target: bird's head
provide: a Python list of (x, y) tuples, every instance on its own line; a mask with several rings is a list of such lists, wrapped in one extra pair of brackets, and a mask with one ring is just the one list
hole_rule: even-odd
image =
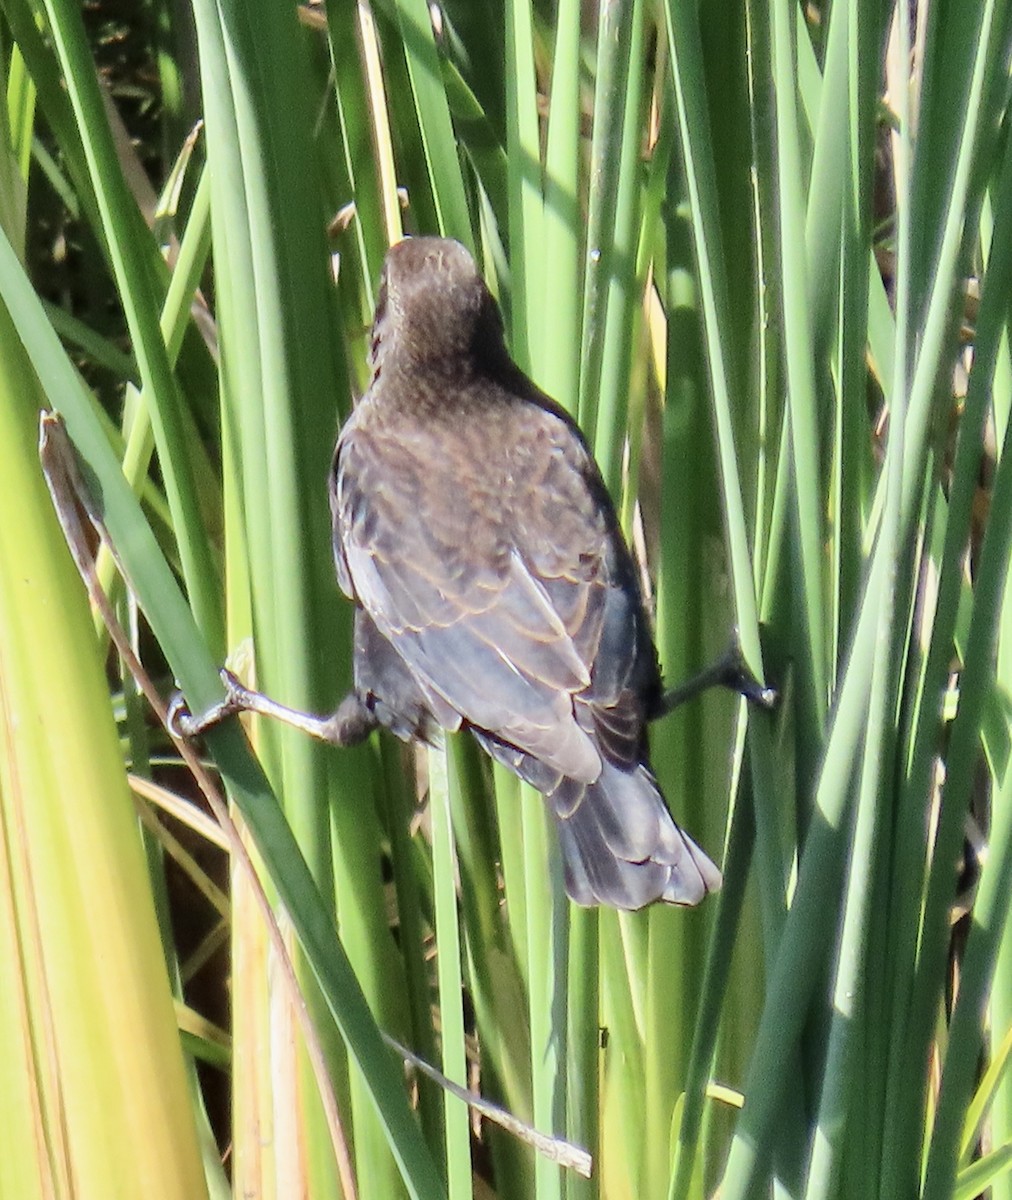
[(502, 320), (496, 304), (467, 249), (456, 240), (431, 237), (407, 238), (391, 248), (386, 256), (373, 327), (372, 362), (375, 371), (389, 354), (395, 354), (402, 363), (421, 366), (443, 364), (454, 368), (490, 352), (497, 355), (503, 348)]

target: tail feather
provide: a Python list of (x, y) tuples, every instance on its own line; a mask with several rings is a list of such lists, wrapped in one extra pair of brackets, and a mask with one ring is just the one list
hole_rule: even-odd
[[(556, 818), (564, 864), (567, 893), (575, 902), (585, 905), (604, 904), (633, 911), (658, 900), (681, 905), (694, 905), (721, 886), (721, 873), (700, 848), (673, 821), (649, 769), (642, 764), (630, 771), (622, 770), (606, 761), (600, 777), (592, 785), (564, 779), (547, 798)], [(577, 799), (574, 788), (583, 792)]]
[(627, 767), (602, 755), (602, 772), (591, 785), (563, 776), (533, 756), (485, 732), (474, 728), (472, 732), (489, 753), (544, 794), (557, 826), (564, 865), (567, 895), (580, 905), (604, 904), (632, 911), (659, 900), (678, 905), (694, 905), (722, 886), (721, 872), (672, 818), (649, 768), (644, 762)]

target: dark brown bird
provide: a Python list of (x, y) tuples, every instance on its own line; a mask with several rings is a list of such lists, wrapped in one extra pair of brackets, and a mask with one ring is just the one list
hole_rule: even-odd
[(520, 371), (507, 354), (499, 310), (465, 248), (452, 240), (414, 237), (395, 246), (386, 258), (373, 331), (370, 387), (339, 435), (330, 484), (336, 566), (341, 588), (357, 603), (353, 692), (336, 716), (345, 736), (381, 724), (402, 738), (433, 739), (437, 729), (469, 729), (489, 754), (543, 793), (558, 829), (568, 894), (575, 902), (637, 909), (656, 900), (692, 905), (721, 885), (721, 873), (672, 819), (650, 769), (645, 727), (662, 703), (660, 672), (633, 564), (597, 466), (575, 422)]

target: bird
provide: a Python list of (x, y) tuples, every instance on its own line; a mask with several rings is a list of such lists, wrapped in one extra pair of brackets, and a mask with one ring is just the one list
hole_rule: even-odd
[(672, 817), (650, 765), (646, 726), (664, 710), (661, 673), (638, 574), (598, 466), (576, 422), (517, 366), (508, 352), (501, 312), (467, 248), (450, 238), (412, 237), (393, 245), (385, 258), (372, 330), (369, 385), (339, 433), (329, 479), (334, 558), (339, 586), (355, 605), (352, 691), (329, 723), (332, 740), (348, 744), (380, 725), (406, 741), (438, 742), (443, 731), (467, 730), (488, 754), (542, 794), (557, 831), (567, 894), (576, 904), (636, 911), (656, 901), (693, 906), (722, 885), (721, 872)]

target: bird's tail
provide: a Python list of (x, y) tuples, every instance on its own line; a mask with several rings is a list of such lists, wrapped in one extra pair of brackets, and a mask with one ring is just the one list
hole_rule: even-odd
[(546, 797), (556, 821), (564, 863), (566, 890), (571, 899), (582, 905), (603, 904), (634, 911), (658, 899), (677, 905), (694, 905), (722, 885), (721, 873), (707, 856), (673, 820), (648, 767), (642, 763), (626, 771), (605, 759), (601, 775), (592, 785), (564, 778)]

